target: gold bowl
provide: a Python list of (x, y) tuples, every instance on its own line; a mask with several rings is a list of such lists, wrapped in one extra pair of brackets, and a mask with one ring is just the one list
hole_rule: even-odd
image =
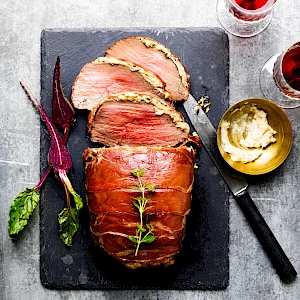
[[(267, 173), (273, 170), (283, 163), (290, 151), (292, 144), (292, 129), (291, 124), (287, 116), (281, 108), (269, 100), (261, 98), (248, 98), (237, 103), (228, 109), (220, 120), (217, 132), (217, 142), (220, 153), (228, 164), (235, 169), (243, 173), (253, 175), (258, 175)], [(266, 112), (269, 125), (277, 132), (274, 137), (276, 138), (276, 142), (272, 143), (262, 150), (261, 156), (255, 160), (247, 163), (234, 161), (228, 153), (222, 148), (221, 137), (221, 126), (226, 121), (230, 121), (236, 117), (240, 110), (239, 109), (246, 106), (252, 106), (253, 104), (257, 106), (257, 108)]]

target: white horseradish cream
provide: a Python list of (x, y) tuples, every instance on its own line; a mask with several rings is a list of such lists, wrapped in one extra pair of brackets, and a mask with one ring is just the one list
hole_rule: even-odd
[(262, 109), (258, 109), (256, 105), (253, 104), (249, 107), (245, 106), (241, 108), (237, 108), (233, 113), (234, 117), (231, 121), (223, 121), (221, 125), (221, 142), (223, 150), (228, 153), (233, 161), (245, 163), (254, 161), (260, 157), (264, 148), (265, 148), (270, 144), (276, 142), (276, 138), (274, 136), (277, 132), (269, 125), (266, 112)]

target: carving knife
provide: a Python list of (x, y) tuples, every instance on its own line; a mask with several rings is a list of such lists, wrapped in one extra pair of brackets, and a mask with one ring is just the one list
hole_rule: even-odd
[(200, 138), (203, 145), (218, 169), (223, 178), (246, 217), (248, 222), (264, 249), (277, 272), (283, 282), (292, 282), (296, 277), (297, 273), (293, 266), (280, 245), (247, 191), (248, 184), (243, 174), (235, 170), (230, 166), (226, 162), (220, 154), (217, 144), (217, 132), (207, 116), (190, 93), (188, 100), (186, 100), (183, 105), (190, 120)]

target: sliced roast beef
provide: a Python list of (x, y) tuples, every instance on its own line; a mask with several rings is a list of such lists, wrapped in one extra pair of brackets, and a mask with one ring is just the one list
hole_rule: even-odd
[(165, 89), (165, 84), (158, 76), (151, 72), (133, 64), (133, 63), (122, 61), (112, 58), (102, 57), (88, 63), (82, 68), (75, 81), (72, 88), (72, 101), (75, 108), (82, 109), (86, 109), (90, 110), (97, 105), (100, 99), (104, 96), (109, 94), (127, 91), (146, 92), (152, 93), (164, 99), (169, 96)]
[[(91, 221), (91, 236), (95, 243), (101, 247), (114, 258), (130, 268), (147, 267), (161, 265), (169, 265), (173, 263), (175, 255), (180, 251), (182, 241), (184, 237), (186, 217), (190, 209), (192, 184), (194, 179), (194, 152), (190, 147), (182, 146), (177, 148), (165, 147), (132, 147), (122, 147), (100, 148), (90, 148), (85, 150), (83, 156), (85, 164), (87, 198)], [(143, 244), (135, 256), (135, 244), (128, 238), (135, 235), (139, 216), (138, 210), (133, 205), (133, 199), (140, 192), (127, 188), (136, 184), (137, 179), (131, 174), (130, 170), (140, 169), (144, 167), (145, 173), (142, 180), (155, 187), (155, 192), (148, 191), (146, 196), (152, 199), (148, 206), (154, 206), (143, 214), (145, 222), (153, 226), (156, 239), (150, 244)]]
[(91, 140), (95, 142), (99, 142), (108, 146), (122, 145), (137, 146), (141, 146), (145, 145), (152, 146), (175, 146), (187, 142), (190, 138), (189, 131), (189, 127), (180, 113), (173, 108), (165, 101), (152, 94), (138, 93), (130, 93), (128, 92), (109, 95), (101, 99), (98, 105), (90, 112), (88, 124)]
[(189, 93), (189, 86), (188, 79), (189, 77), (184, 67), (179, 58), (174, 55), (169, 49), (151, 38), (138, 36), (131, 36), (117, 42), (108, 49), (105, 55), (108, 57), (113, 57), (130, 61), (157, 74), (166, 84), (167, 91), (170, 92), (172, 101), (187, 100)]

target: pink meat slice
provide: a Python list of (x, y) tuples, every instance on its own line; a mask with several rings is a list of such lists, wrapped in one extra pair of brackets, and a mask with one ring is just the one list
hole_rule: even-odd
[(183, 65), (177, 57), (167, 48), (161, 44), (150, 38), (135, 36), (131, 36), (131, 37), (123, 39), (117, 42), (106, 50), (105, 57), (113, 57), (133, 62), (134, 63), (157, 74), (166, 84), (166, 89), (171, 95), (170, 100), (174, 101), (187, 100), (189, 93), (189, 89), (188, 76)]
[(76, 109), (86, 109), (90, 110), (97, 105), (100, 99), (106, 95), (125, 91), (148, 92), (156, 95), (164, 99), (168, 97), (168, 93), (166, 92), (164, 87), (165, 85), (158, 76), (131, 63), (107, 58), (98, 58), (98, 59), (87, 64), (82, 68), (75, 81), (72, 88), (72, 101)]
[[(187, 142), (190, 136), (189, 131), (189, 127), (181, 115), (166, 102), (152, 95), (138, 94), (116, 94), (105, 97), (99, 102), (98, 106), (91, 111), (88, 123), (91, 141), (98, 142), (108, 146), (122, 145), (135, 146), (175, 146)], [(154, 100), (151, 102), (147, 102), (148, 98)], [(136, 99), (145, 99), (140, 101)]]

